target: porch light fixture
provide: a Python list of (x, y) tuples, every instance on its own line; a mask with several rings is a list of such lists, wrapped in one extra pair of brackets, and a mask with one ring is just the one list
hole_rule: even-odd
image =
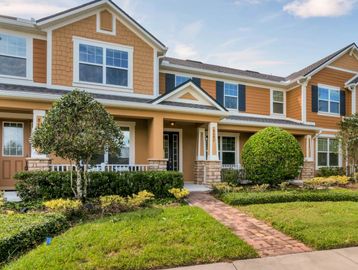
[(170, 122), (171, 127), (172, 126), (175, 126), (175, 122)]

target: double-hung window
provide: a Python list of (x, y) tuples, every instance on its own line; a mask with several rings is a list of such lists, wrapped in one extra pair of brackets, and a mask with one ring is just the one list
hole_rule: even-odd
[(275, 114), (279, 114), (283, 115), (284, 113), (285, 100), (284, 96), (284, 92), (282, 91), (276, 90), (272, 90), (272, 113)]
[(3, 122), (3, 156), (23, 156), (24, 150), (24, 128), (23, 123), (13, 122)]
[(190, 77), (185, 76), (177, 75), (175, 77), (175, 87), (177, 87), (177, 86), (182, 84), (190, 80), (192, 78)]
[(339, 166), (339, 144), (337, 139), (329, 138), (318, 138), (317, 153), (317, 163), (318, 167), (332, 167)]
[(131, 48), (108, 45), (100, 43), (81, 41), (77, 41), (78, 57), (78, 70), (77, 81), (81, 83), (89, 83), (100, 84), (110, 86), (130, 88), (132, 87), (132, 57), (133, 53)]
[(325, 86), (319, 86), (318, 89), (318, 101), (319, 99), (318, 105), (319, 103), (318, 110), (319, 112), (337, 114), (341, 113), (340, 112), (340, 91), (337, 89), (330, 88)]
[(224, 106), (229, 109), (238, 109), (238, 85), (236, 84), (225, 83), (224, 86)]
[(224, 165), (232, 165), (236, 164), (236, 137), (232, 136), (220, 136), (218, 137), (219, 143), (218, 147), (219, 149), (219, 158)]
[(27, 38), (21, 37), (0, 33), (0, 75), (5, 75), (10, 76), (21, 77), (26, 78), (28, 74), (27, 67)]

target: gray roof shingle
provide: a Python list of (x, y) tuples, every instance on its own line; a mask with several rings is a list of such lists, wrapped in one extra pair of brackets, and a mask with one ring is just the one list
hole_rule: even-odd
[(314, 127), (314, 125), (306, 124), (290, 120), (284, 119), (264, 118), (265, 117), (259, 118), (261, 117), (256, 117), (240, 115), (232, 115), (230, 116), (225, 118), (225, 120), (232, 120), (240, 122), (254, 122), (272, 124), (290, 125), (294, 126), (313, 127)]

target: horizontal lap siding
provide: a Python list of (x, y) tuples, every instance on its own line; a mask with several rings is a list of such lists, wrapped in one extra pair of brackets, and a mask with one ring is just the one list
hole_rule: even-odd
[(266, 115), (270, 115), (270, 90), (268, 89), (250, 86), (246, 86), (246, 113), (257, 114)]
[(151, 47), (125, 26), (117, 20), (116, 25), (117, 36), (108, 35), (96, 32), (96, 16), (92, 16), (87, 18), (55, 30), (53, 32), (53, 40), (52, 44), (53, 48), (52, 63), (52, 83), (57, 85), (72, 86), (73, 78), (73, 36), (82, 37), (90, 39), (122, 45), (129, 46), (134, 48), (133, 57), (133, 86), (135, 93), (148, 94), (153, 94), (153, 78), (154, 52), (152, 47)]
[(211, 96), (215, 99), (216, 97), (216, 82), (215, 80), (201, 79), (201, 87)]
[(165, 73), (160, 73), (159, 78), (159, 92), (160, 94), (164, 94), (166, 92), (165, 79)]
[[(317, 113), (312, 112), (312, 95), (311, 89), (312, 85), (324, 84), (341, 88), (341, 90), (344, 90), (344, 85), (346, 81), (352, 77), (352, 74), (328, 68), (326, 68), (314, 75), (307, 85), (307, 121), (311, 122), (315, 122), (316, 126), (318, 127), (334, 129), (338, 129), (338, 124), (342, 117), (335, 117), (318, 115)], [(346, 114), (349, 115), (351, 114), (351, 93), (347, 90), (345, 90), (346, 94)]]
[(46, 64), (47, 58), (47, 41), (45, 40), (33, 39), (33, 78), (34, 82), (42, 83), (46, 83), (47, 81), (47, 68)]
[(302, 109), (301, 111), (302, 106), (301, 97), (301, 88), (299, 87), (296, 88), (287, 92), (286, 95), (286, 109), (287, 117), (290, 118), (301, 120), (301, 115)]
[(358, 61), (353, 55), (351, 56), (350, 57), (349, 53), (347, 53), (341, 57), (331, 64), (331, 66), (333, 66), (346, 69), (351, 70), (358, 72)]

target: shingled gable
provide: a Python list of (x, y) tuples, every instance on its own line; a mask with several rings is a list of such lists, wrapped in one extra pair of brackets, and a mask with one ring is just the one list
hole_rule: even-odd
[(70, 23), (81, 15), (89, 13), (100, 9), (107, 8), (114, 13), (117, 17), (122, 19), (136, 34), (150, 43), (161, 52), (164, 53), (167, 51), (167, 47), (153, 35), (130, 16), (116, 4), (110, 0), (95, 0), (61, 12), (42, 18), (36, 21), (36, 25), (42, 29), (51, 28), (55, 28), (57, 24), (63, 24)]

